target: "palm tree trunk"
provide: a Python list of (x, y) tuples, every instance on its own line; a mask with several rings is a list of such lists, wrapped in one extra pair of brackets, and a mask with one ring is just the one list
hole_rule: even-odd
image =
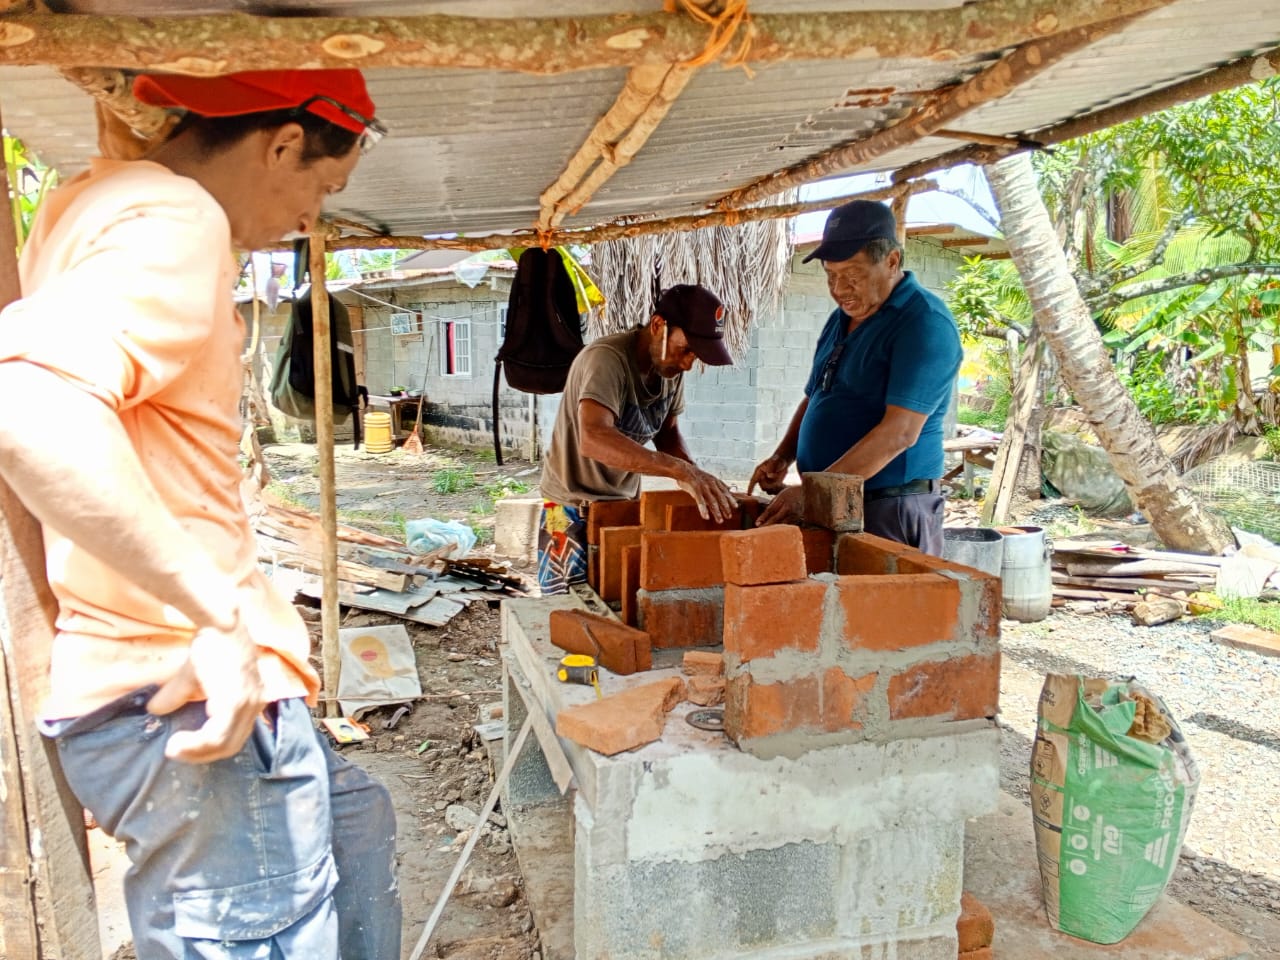
[(1035, 322), (1060, 364), (1061, 372), (1099, 438), (1119, 476), (1161, 540), (1172, 549), (1198, 553), (1218, 553), (1235, 542), (1226, 524), (1203, 509), (1197, 499), (1183, 486), (1153, 432), (1116, 375), (1090, 313), (1072, 277), (1038, 189), (1035, 173), (1027, 155), (1016, 155), (984, 168), (1002, 215), (1002, 230), (1034, 310)]

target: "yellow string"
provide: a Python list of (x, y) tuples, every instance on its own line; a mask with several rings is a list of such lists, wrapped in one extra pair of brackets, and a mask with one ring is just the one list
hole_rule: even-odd
[(664, 12), (675, 14), (681, 10), (696, 20), (710, 27), (708, 38), (703, 50), (693, 58), (684, 62), (684, 66), (701, 67), (718, 59), (741, 30), (738, 47), (725, 63), (726, 68), (740, 66), (750, 78), (755, 75), (745, 62), (756, 32), (748, 10), (748, 0), (726, 0), (720, 14), (712, 14), (692, 0), (664, 0)]

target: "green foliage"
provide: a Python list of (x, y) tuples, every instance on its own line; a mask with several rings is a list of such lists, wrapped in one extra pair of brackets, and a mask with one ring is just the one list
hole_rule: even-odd
[(531, 488), (528, 484), (517, 478), (505, 477), (497, 480), (486, 486), (486, 491), (493, 502), (511, 496), (518, 496), (528, 492)]
[(436, 493), (443, 495), (449, 495), (473, 488), (477, 484), (471, 467), (465, 466), (451, 466), (440, 469), (433, 474), (432, 481), (432, 486)]
[(1011, 261), (994, 261), (975, 256), (965, 258), (964, 263), (947, 285), (948, 303), (963, 336), (971, 342), (994, 328), (1006, 327), (1009, 318), (1025, 328), (1031, 324), (1031, 308), (1018, 274)]
[(1147, 351), (1138, 355), (1130, 366), (1120, 368), (1120, 377), (1144, 417), (1154, 424), (1171, 423), (1200, 423), (1212, 421), (1219, 415), (1223, 393), (1217, 378), (1193, 367), (1187, 369), (1191, 384), (1189, 390), (1167, 374), (1165, 357), (1158, 353)]
[(1280, 461), (1280, 428), (1275, 425), (1268, 425), (1264, 430), (1263, 436), (1267, 444), (1269, 454), (1269, 458), (1273, 461)]
[(1220, 598), (1223, 605), (1220, 609), (1210, 611), (1203, 615), (1210, 619), (1253, 625), (1263, 629), (1280, 632), (1280, 603), (1262, 601), (1255, 598), (1244, 598), (1234, 599)]
[(58, 177), (57, 172), (47, 167), (17, 139), (6, 135), (3, 139), (4, 145), (4, 157), (10, 183), (13, 187), (10, 196), (11, 214), (14, 220), (20, 251), (29, 232), (37, 211), (47, 191), (57, 184)]

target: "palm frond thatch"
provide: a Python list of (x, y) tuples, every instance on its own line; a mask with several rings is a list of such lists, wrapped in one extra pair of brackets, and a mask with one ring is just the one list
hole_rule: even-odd
[(648, 320), (652, 313), (655, 264), (663, 290), (678, 283), (697, 283), (719, 296), (726, 308), (725, 339), (736, 361), (744, 356), (749, 344), (751, 326), (759, 316), (777, 308), (788, 276), (792, 242), (787, 220), (767, 220), (684, 232), (641, 236), (598, 243), (591, 247), (592, 276), (606, 297), (606, 310), (590, 319), (588, 333), (593, 337), (624, 330)]

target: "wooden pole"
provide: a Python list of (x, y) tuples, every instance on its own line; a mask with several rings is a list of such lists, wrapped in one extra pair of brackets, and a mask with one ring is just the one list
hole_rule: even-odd
[(1038, 365), (1042, 356), (1039, 328), (1033, 328), (1024, 346), (1013, 388), (1008, 417), (1001, 442), (996, 455), (982, 512), (983, 525), (1000, 524), (1007, 521), (1025, 447), (1027, 427), (1039, 394)]
[(587, 244), (657, 233), (684, 232), (712, 227), (796, 216), (808, 212), (828, 210), (854, 199), (887, 200), (903, 194), (937, 189), (936, 181), (922, 180), (850, 195), (781, 205), (745, 208), (738, 210), (707, 212), (679, 217), (616, 223), (580, 230), (553, 230), (544, 235), (529, 231), (461, 237), (347, 236), (327, 240), (328, 250), (418, 249), (423, 250), (443, 249), (480, 251), (539, 244), (544, 238), (550, 245)]
[[(96, 909), (81, 807), (63, 779), (54, 745), (38, 733), (35, 724), (39, 707), (48, 692), (48, 674), (57, 605), (46, 580), (42, 528), (5, 482), (0, 481), (0, 643), (3, 647), (0, 706), (0, 798), (4, 835), (0, 839), (0, 913), (3, 954), (12, 958), (58, 958), (62, 960), (101, 960)], [(16, 226), (7, 214), (0, 217), (0, 309), (20, 298)]]
[[(776, 172), (725, 195), (713, 205), (719, 209), (740, 207), (812, 181), (844, 172), (929, 136), (952, 120), (985, 103), (1000, 99), (1067, 56), (1131, 24), (1135, 17), (1119, 17), (1025, 43), (972, 78), (910, 112), (900, 121), (867, 137), (840, 145), (793, 166)], [(1164, 4), (1174, 0), (1160, 0)]]
[(340, 670), (337, 535), (336, 496), (332, 386), (332, 368), (329, 305), (326, 284), (325, 242), (322, 236), (312, 235), (309, 246), (313, 335), (313, 352), (315, 387), (316, 439), (320, 493), (320, 515), (323, 538), (321, 564), (323, 578), (322, 597), (322, 644), (323, 692), (326, 714), (331, 717), (340, 715), (337, 697)]
[[(207, 75), (247, 70), (332, 67), (473, 68), (553, 75), (577, 70), (694, 61), (704, 52), (712, 35), (709, 28), (690, 17), (661, 13), (549, 18), (479, 18), (439, 15), (407, 17), (278, 17), (231, 14), (144, 17), (18, 13), (0, 18), (0, 63), (18, 65), (46, 64), (61, 67), (101, 67)], [(744, 62), (876, 58), (949, 60), (998, 50), (1107, 19), (1138, 14), (1158, 7), (1168, 0), (989, 0), (945, 9), (752, 15), (752, 38)]]

